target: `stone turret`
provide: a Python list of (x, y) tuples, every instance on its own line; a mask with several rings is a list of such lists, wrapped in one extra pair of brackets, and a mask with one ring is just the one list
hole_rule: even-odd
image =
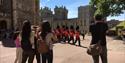
[(44, 9), (41, 8), (41, 20), (43, 20), (48, 19), (46, 20), (51, 19), (53, 18), (53, 13), (50, 8), (46, 7), (42, 8)]
[(54, 11), (55, 15), (54, 13), (54, 20), (66, 20), (67, 18), (68, 11), (65, 6), (60, 6), (62, 7), (55, 6)]

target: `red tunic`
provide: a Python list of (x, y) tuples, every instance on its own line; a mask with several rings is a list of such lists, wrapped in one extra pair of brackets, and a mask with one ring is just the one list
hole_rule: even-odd
[(64, 32), (65, 32), (64, 28), (62, 28), (60, 29), (60, 33), (63, 37), (64, 36)]
[(78, 31), (75, 32), (76, 40), (79, 40), (80, 38), (80, 32)]
[(74, 31), (72, 30), (69, 31), (70, 38), (73, 38), (74, 36)]
[(69, 36), (68, 30), (65, 30), (64, 34), (66, 38), (67, 37)]
[(60, 35), (61, 35), (59, 29), (55, 29), (55, 33), (58, 38)]

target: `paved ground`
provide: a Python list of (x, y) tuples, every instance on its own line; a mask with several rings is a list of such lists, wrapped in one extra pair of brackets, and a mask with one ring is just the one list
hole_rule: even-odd
[[(89, 56), (86, 52), (86, 47), (88, 47), (90, 42), (91, 37), (90, 36), (86, 36), (84, 41), (83, 39), (82, 42), (82, 47), (80, 47), (68, 44), (61, 44), (59, 43), (55, 44), (54, 49), (54, 62), (52, 63), (93, 63), (91, 56)], [(108, 49), (108, 62), (111, 63), (125, 63), (125, 44), (124, 42), (120, 40), (116, 40), (112, 38), (108, 37), (107, 36), (107, 40), (108, 44), (107, 43)], [(12, 47), (14, 46), (4, 46), (3, 47), (2, 42), (0, 42), (0, 63), (14, 63), (15, 55), (15, 48)], [(36, 60), (34, 60), (34, 63), (36, 63)]]

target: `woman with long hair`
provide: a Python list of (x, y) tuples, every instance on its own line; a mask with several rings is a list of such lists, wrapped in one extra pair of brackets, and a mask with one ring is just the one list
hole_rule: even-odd
[(41, 26), (41, 31), (42, 31), (40, 35), (42, 39), (42, 41), (43, 39), (49, 48), (49, 51), (47, 53), (43, 53), (41, 54), (42, 56), (42, 63), (48, 63), (46, 62), (51, 63), (53, 63), (53, 43), (58, 40), (57, 39), (56, 35), (55, 35), (51, 32), (51, 28), (49, 22), (43, 22)]
[(21, 38), (21, 46), (23, 50), (22, 59), (22, 63), (26, 63), (27, 59), (28, 61), (28, 63), (33, 63), (34, 56), (33, 43), (35, 41), (31, 40), (31, 37), (34, 37), (32, 35), (31, 26), (30, 22), (26, 20), (27, 21), (24, 21), (22, 29)]

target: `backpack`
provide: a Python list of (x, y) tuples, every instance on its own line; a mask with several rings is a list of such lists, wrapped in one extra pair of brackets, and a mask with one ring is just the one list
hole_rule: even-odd
[(46, 44), (45, 40), (43, 40), (40, 36), (38, 40), (37, 39), (38, 47), (37, 45), (38, 52), (43, 54), (48, 52), (49, 50), (49, 46)]

